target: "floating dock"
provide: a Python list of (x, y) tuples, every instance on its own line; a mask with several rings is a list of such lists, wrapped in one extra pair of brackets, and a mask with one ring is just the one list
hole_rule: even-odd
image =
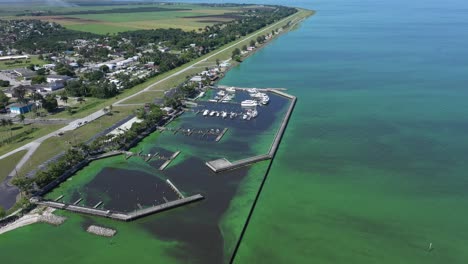
[(73, 205), (76, 205), (80, 203), (83, 199), (84, 198), (80, 198), (74, 202)]
[(184, 195), (179, 191), (177, 187), (173, 184), (172, 183), (168, 178), (166, 181), (171, 188), (172, 189), (174, 190), (179, 197), (179, 198), (183, 199), (181, 198), (184, 198)]
[(218, 142), (220, 141), (226, 132), (227, 132), (228, 128), (224, 128), (220, 135), (219, 134), (215, 141)]
[(161, 170), (161, 171), (165, 169), (180, 153), (182, 151), (178, 151), (176, 152), (167, 160), (160, 166), (159, 170)]

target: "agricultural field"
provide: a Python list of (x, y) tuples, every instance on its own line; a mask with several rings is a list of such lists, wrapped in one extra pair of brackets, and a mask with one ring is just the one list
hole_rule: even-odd
[(19, 14), (29, 14), (18, 10), (10, 12), (8, 18), (39, 19), (58, 23), (70, 29), (100, 34), (112, 34), (125, 31), (145, 29), (170, 28), (179, 28), (187, 31), (198, 30), (210, 25), (233, 20), (239, 17), (240, 12), (248, 6), (218, 6), (183, 4), (170, 5), (158, 4), (147, 4), (149, 5), (95, 6), (65, 7), (39, 7), (34, 10), (39, 10), (41, 15), (35, 16), (15, 16)]

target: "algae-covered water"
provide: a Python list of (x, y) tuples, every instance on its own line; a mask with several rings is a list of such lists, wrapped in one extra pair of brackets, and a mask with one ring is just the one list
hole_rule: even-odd
[[(65, 225), (58, 227), (53, 227), (41, 224), (26, 227), (7, 234), (0, 238), (0, 250), (11, 252), (32, 248), (32, 252), (40, 252), (40, 248), (34, 248), (47, 234), (52, 233), (57, 239), (49, 241), (56, 250), (44, 259), (50, 259), (59, 251), (55, 257), (56, 261), (63, 261), (64, 255), (76, 257), (84, 252), (90, 252), (82, 259), (75, 258), (70, 263), (122, 261), (121, 251), (115, 254), (115, 250), (122, 250), (122, 244), (130, 243), (147, 244), (157, 248), (148, 259), (157, 258), (166, 263), (226, 263), (230, 260), (261, 182), (265, 176), (269, 161), (231, 171), (216, 174), (205, 165), (206, 161), (222, 158), (227, 158), (233, 161), (256, 155), (267, 153), (291, 100), (271, 93), (268, 106), (257, 107), (258, 116), (249, 120), (239, 118), (206, 117), (195, 113), (202, 109), (243, 112), (239, 104), (215, 104), (201, 100), (198, 106), (175, 120), (167, 127), (190, 129), (194, 131), (220, 130), (227, 128), (227, 132), (220, 142), (215, 142), (216, 136), (205, 136), (195, 133), (189, 136), (182, 132), (176, 133), (169, 131), (153, 133), (130, 151), (143, 154), (126, 159), (125, 155), (121, 155), (94, 161), (47, 194), (45, 198), (51, 200), (59, 198), (62, 202), (120, 212), (128, 212), (178, 199), (177, 195), (165, 181), (169, 180), (186, 196), (200, 193), (206, 198), (202, 201), (167, 211), (129, 223), (119, 223), (115, 221), (63, 212), (69, 219)], [(117, 229), (118, 234), (107, 243), (100, 238), (88, 234), (84, 231), (92, 222)], [(6, 254), (5, 258), (16, 263), (28, 263), (31, 259), (31, 255)], [(164, 171), (158, 170), (164, 161), (157, 157), (169, 157), (176, 151), (182, 152)], [(138, 258), (140, 263), (147, 263), (146, 259), (139, 259), (140, 254), (148, 253), (146, 249), (128, 251), (126, 258)], [(236, 92), (237, 102), (248, 96), (246, 92)], [(156, 158), (147, 161), (145, 157), (160, 153)], [(30, 233), (26, 238), (20, 234), (28, 229)], [(87, 244), (79, 250), (68, 247), (76, 247), (80, 244)], [(95, 249), (107, 253), (94, 254)], [(96, 246), (103, 242), (105, 246)], [(71, 244), (64, 242), (74, 240)]]
[[(468, 225), (468, 162), (468, 123), (467, 119), (468, 77), (468, 5), (464, 0), (392, 1), (316, 1), (294, 0), (287, 3), (317, 10), (316, 15), (308, 19), (294, 31), (284, 35), (231, 71), (222, 82), (227, 85), (288, 88), (299, 100), (236, 256), (236, 263), (468, 263)], [(38, 263), (121, 263), (125, 261), (172, 263), (220, 263), (220, 248), (230, 251), (234, 245), (267, 165), (263, 163), (253, 167), (243, 176), (236, 176), (241, 187), (227, 191), (236, 194), (235, 199), (224, 203), (228, 211), (222, 214), (215, 210), (208, 217), (218, 222), (219, 232), (208, 234), (215, 242), (208, 241), (205, 229), (197, 230), (183, 229), (184, 223), (197, 221), (199, 213), (211, 212), (211, 208), (195, 210), (204, 203), (192, 204), (194, 215), (184, 214), (185, 208), (146, 218), (130, 224), (73, 215), (63, 226), (56, 228), (41, 224), (28, 227), (0, 236), (0, 253), (3, 261), (13, 263), (30, 263), (33, 259)], [(94, 237), (77, 228), (91, 221), (118, 228), (119, 234), (112, 240)], [(169, 223), (164, 219), (174, 217), (181, 231), (176, 238), (153, 228), (153, 223)], [(212, 248), (214, 256), (203, 257), (195, 253)], [(190, 232), (196, 239), (187, 244), (182, 242), (191, 239), (183, 236)], [(266, 0), (262, 2), (285, 4), (284, 1)], [(183, 153), (198, 153), (184, 148)], [(189, 177), (191, 173), (184, 170), (183, 176)], [(267, 143), (256, 141), (261, 146)]]

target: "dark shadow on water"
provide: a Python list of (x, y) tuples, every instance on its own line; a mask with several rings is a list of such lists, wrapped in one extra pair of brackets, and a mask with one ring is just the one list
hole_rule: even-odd
[(173, 249), (170, 253), (183, 262), (186, 261), (190, 263), (224, 263), (224, 240), (218, 226), (223, 216), (236, 192), (239, 183), (247, 174), (248, 168), (245, 168), (220, 174), (215, 174), (209, 170), (201, 160), (193, 158), (167, 171), (168, 177), (182, 190), (191, 190), (191, 193), (201, 193), (205, 196), (205, 200), (191, 205), (172, 210), (163, 214), (154, 216), (143, 222), (143, 226), (160, 239), (182, 242), (181, 246)]

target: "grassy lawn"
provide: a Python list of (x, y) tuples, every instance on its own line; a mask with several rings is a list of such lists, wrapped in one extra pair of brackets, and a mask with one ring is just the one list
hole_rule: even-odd
[(164, 92), (160, 91), (149, 91), (140, 94), (122, 102), (122, 104), (139, 104), (150, 103), (154, 101), (154, 99), (158, 98), (162, 98), (164, 96)]
[(86, 141), (93, 137), (96, 134), (111, 126), (129, 115), (134, 110), (139, 107), (120, 107), (118, 108), (114, 108), (111, 115), (106, 115), (75, 130), (66, 132), (63, 136), (52, 137), (44, 141), (19, 172), (20, 175), (24, 175), (37, 167), (52, 157), (69, 148), (73, 144)]
[[(65, 125), (52, 125), (30, 124), (23, 126), (24, 125), (15, 124), (12, 128), (13, 132), (13, 136), (18, 134), (24, 131), (30, 130), (34, 128), (34, 132), (31, 133), (18, 138), (13, 142), (0, 146), (0, 156), (6, 153), (24, 145), (34, 140), (52, 132), (64, 126)], [(8, 127), (5, 129), (3, 126), (0, 130), (0, 139), (4, 138), (8, 138), (10, 136), (10, 132)]]
[(42, 65), (48, 63), (44, 61), (39, 59), (38, 60), (38, 56), (30, 56), (30, 58), (29, 60), (23, 59), (25, 60), (21, 60), (20, 59), (21, 63), (8, 64), (14, 61), (6, 62), (8, 61), (4, 61), (0, 62), (0, 70), (12, 69), (19, 68), (23, 68), (28, 66), (31, 64), (38, 65)]
[(0, 160), (0, 182), (1, 182), (7, 177), (9, 173), (13, 171), (16, 165), (19, 161), (24, 155), (27, 151), (28, 150), (24, 150), (16, 153), (4, 159)]

